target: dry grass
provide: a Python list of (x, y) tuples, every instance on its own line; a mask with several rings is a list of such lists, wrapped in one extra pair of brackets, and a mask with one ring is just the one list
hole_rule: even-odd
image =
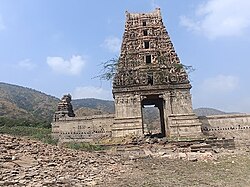
[(106, 186), (115, 186), (126, 187), (130, 186), (145, 187), (159, 187), (178, 186), (185, 187), (189, 186), (200, 187), (213, 187), (217, 186), (230, 187), (250, 187), (250, 153), (239, 153), (237, 154), (220, 156), (217, 161), (199, 162), (193, 162), (181, 160), (171, 160), (163, 158), (149, 158), (133, 161), (130, 162), (131, 171), (123, 174), (120, 178), (115, 180), (109, 184), (106, 184)]

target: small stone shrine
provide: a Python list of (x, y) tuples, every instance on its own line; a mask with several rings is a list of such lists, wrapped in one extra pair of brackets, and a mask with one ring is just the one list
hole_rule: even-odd
[(126, 12), (126, 20), (125, 29), (117, 71), (113, 83), (113, 94), (115, 101), (115, 116), (114, 123), (112, 127), (112, 136), (117, 137), (129, 134), (135, 134), (140, 135), (144, 134), (142, 108), (147, 105), (153, 105), (159, 108), (161, 125), (161, 131), (160, 136), (199, 136), (201, 133), (201, 124), (193, 112), (190, 92), (191, 86), (188, 76), (175, 51), (169, 36), (163, 23), (159, 7), (153, 13), (130, 13)]
[(71, 102), (71, 95), (69, 94), (65, 95), (64, 95), (58, 104), (57, 111), (55, 114), (55, 121), (57, 118), (66, 117), (75, 117), (75, 116)]

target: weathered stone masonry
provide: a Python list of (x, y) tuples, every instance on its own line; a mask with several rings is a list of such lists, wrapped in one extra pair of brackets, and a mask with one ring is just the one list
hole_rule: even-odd
[(83, 141), (88, 142), (107, 137), (111, 137), (111, 127), (113, 123), (114, 119), (114, 115), (110, 114), (111, 115), (98, 115), (82, 117), (68, 117), (60, 118), (56, 121), (52, 123), (52, 128), (54, 137), (59, 138), (64, 142), (75, 141)]
[(130, 13), (126, 12), (126, 19), (125, 28), (117, 70), (116, 74), (113, 81), (113, 95), (115, 102), (115, 115), (99, 115), (83, 117), (74, 117), (74, 113), (70, 103), (71, 99), (70, 95), (64, 96), (58, 106), (58, 110), (55, 114), (54, 122), (52, 124), (53, 135), (64, 141), (92, 141), (95, 139), (106, 137), (121, 137), (132, 134), (136, 135), (143, 136), (144, 132), (144, 126), (142, 108), (148, 105), (153, 105), (159, 109), (161, 134), (158, 136), (172, 138), (178, 137), (198, 138), (203, 135), (214, 136), (224, 138), (234, 138), (238, 140), (249, 140), (250, 130), (250, 115), (234, 115), (210, 116), (199, 118), (193, 112), (191, 96), (190, 92), (191, 86), (185, 69), (176, 53), (162, 20), (160, 9), (156, 9), (153, 13)]
[(210, 136), (212, 136), (220, 138), (230, 139), (234, 138), (235, 139), (237, 144), (242, 144), (250, 146), (250, 115), (248, 114), (228, 114), (230, 115), (225, 115), (205, 116), (199, 117), (203, 125), (202, 126), (202, 131), (205, 135)]
[(161, 121), (161, 135), (169, 137), (178, 136), (201, 136), (200, 128), (201, 124), (193, 112), (190, 91), (191, 87), (188, 76), (175, 51), (169, 36), (163, 24), (160, 9), (156, 9), (153, 13), (130, 13), (126, 12), (126, 20), (125, 29), (117, 71), (113, 83), (113, 93), (115, 101), (115, 116), (114, 123), (112, 127), (112, 137), (118, 137), (133, 134), (141, 135), (144, 133), (143, 124), (142, 108), (146, 105), (154, 105), (159, 108)]

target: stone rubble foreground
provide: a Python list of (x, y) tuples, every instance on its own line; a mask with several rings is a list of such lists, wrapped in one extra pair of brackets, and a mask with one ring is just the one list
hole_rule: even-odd
[(35, 187), (44, 186), (94, 186), (100, 184), (105, 184), (105, 182), (119, 177), (119, 173), (125, 172), (125, 167), (119, 162), (120, 158), (116, 156), (110, 156), (104, 153), (100, 154), (81, 151), (72, 150), (56, 146), (44, 144), (40, 142), (32, 140), (9, 136), (10, 135), (0, 135), (0, 186), (37, 186)]

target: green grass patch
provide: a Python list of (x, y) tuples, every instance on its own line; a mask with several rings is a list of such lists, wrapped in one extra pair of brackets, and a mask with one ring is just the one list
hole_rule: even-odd
[(105, 147), (100, 145), (93, 144), (82, 142), (67, 142), (69, 143), (65, 143), (64, 146), (68, 148), (77, 150), (90, 151), (100, 151), (105, 149)]
[(44, 143), (56, 145), (58, 141), (59, 140), (53, 139), (53, 137), (51, 135), (51, 129), (49, 128), (30, 127), (24, 126), (11, 126), (13, 127), (7, 126), (0, 126), (0, 134), (7, 134), (15, 136), (22, 136), (31, 138), (37, 140), (41, 141)]
[(0, 127), (2, 126), (6, 126), (10, 127), (19, 126), (34, 127), (45, 128), (51, 128), (51, 123), (49, 121), (39, 120), (26, 119), (22, 118), (16, 119), (5, 117), (0, 117)]

